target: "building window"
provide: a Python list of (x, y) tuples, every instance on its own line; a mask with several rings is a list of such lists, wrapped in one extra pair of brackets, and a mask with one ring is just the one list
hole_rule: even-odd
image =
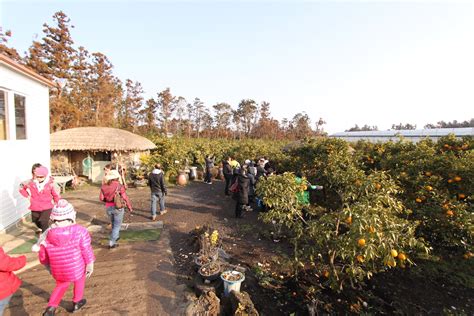
[(7, 128), (6, 123), (7, 125), (6, 105), (6, 92), (2, 90), (0, 90), (0, 140), (6, 140), (7, 138)]
[(25, 105), (25, 97), (20, 95), (15, 94), (14, 97), (15, 115), (16, 135), (16, 139), (26, 139), (26, 126)]

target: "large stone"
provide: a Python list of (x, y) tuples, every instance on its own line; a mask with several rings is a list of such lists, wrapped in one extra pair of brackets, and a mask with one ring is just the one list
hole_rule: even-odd
[(186, 311), (186, 315), (198, 315), (215, 316), (220, 315), (220, 300), (213, 291), (209, 291), (202, 294), (198, 299), (198, 300), (191, 305), (189, 305)]
[(258, 316), (259, 314), (254, 305), (251, 299), (249, 294), (246, 292), (242, 292), (238, 293), (234, 291), (231, 291), (230, 296), (230, 302), (232, 310), (231, 311), (231, 315), (240, 316)]

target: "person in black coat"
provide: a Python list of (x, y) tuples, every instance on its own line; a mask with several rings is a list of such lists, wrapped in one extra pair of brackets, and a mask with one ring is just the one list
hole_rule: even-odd
[(155, 169), (150, 173), (148, 178), (151, 191), (151, 218), (154, 222), (156, 219), (156, 204), (158, 200), (160, 204), (160, 215), (164, 215), (167, 212), (165, 208), (165, 195), (167, 195), (167, 189), (164, 182), (164, 175), (160, 164), (155, 164)]
[(225, 195), (230, 195), (229, 191), (229, 187), (232, 179), (233, 171), (231, 166), (230, 165), (230, 161), (233, 159), (230, 157), (228, 157), (227, 160), (223, 160), (223, 172), (225, 180)]
[(247, 174), (248, 172), (247, 165), (243, 165), (240, 170), (240, 172), (237, 178), (239, 191), (235, 193), (236, 205), (235, 211), (235, 215), (238, 219), (242, 217), (242, 210), (248, 205), (249, 201), (248, 197), (249, 191), (249, 187), (250, 181)]

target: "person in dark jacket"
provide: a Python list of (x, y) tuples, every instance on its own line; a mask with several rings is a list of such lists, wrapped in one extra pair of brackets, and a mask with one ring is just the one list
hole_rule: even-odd
[(214, 167), (215, 158), (211, 155), (207, 155), (205, 158), (205, 177), (204, 182), (208, 184), (212, 184), (212, 179), (211, 181), (212, 174), (211, 172), (213, 167)]
[(162, 168), (160, 164), (155, 164), (155, 169), (150, 173), (148, 178), (151, 191), (151, 217), (152, 221), (156, 221), (156, 214), (157, 212), (156, 207), (156, 203), (159, 202), (160, 206), (160, 215), (163, 215), (168, 212), (165, 208), (165, 197), (167, 194), (167, 189), (165, 185), (164, 178), (164, 174)]
[(236, 200), (235, 215), (238, 219), (242, 217), (242, 210), (247, 207), (249, 201), (248, 197), (249, 191), (249, 185), (250, 181), (248, 177), (248, 172), (247, 165), (243, 165), (240, 169), (239, 175), (237, 176), (238, 186), (238, 192), (236, 192), (234, 196)]
[(8, 304), (12, 296), (17, 290), (20, 286), (22, 282), (13, 272), (22, 269), (26, 264), (26, 256), (12, 257), (8, 256), (4, 251), (2, 247), (0, 247), (0, 315), (3, 315), (4, 310)]
[(232, 166), (231, 168), (230, 161), (233, 159), (230, 157), (228, 157), (227, 160), (223, 160), (223, 172), (225, 180), (225, 195), (230, 195), (229, 191), (229, 187), (232, 179), (233, 171)]

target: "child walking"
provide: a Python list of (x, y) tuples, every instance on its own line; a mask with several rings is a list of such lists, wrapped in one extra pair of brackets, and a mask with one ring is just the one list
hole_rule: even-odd
[(49, 176), (49, 172), (47, 168), (43, 166), (35, 164), (32, 169), (33, 178), (26, 183), (20, 185), (20, 194), (29, 199), (32, 220), (38, 228), (38, 232), (45, 232), (49, 225), (50, 214), (53, 207), (53, 201), (55, 205), (59, 201), (60, 196), (56, 191), (54, 187), (54, 180)]
[(56, 315), (54, 314), (70, 284), (74, 283), (73, 312), (77, 311), (86, 304), (86, 299), (83, 298), (86, 277), (90, 277), (93, 272), (95, 258), (91, 244), (91, 238), (89, 233), (86, 228), (76, 223), (76, 212), (73, 206), (67, 201), (62, 198), (52, 210), (51, 217), (52, 224), (47, 233), (45, 240), (40, 244), (39, 259), (56, 281), (56, 286), (51, 295), (46, 309), (42, 316)]

